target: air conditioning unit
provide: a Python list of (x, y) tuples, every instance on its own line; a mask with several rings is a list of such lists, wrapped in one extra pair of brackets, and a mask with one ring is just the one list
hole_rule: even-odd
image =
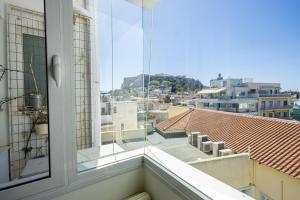
[(206, 153), (208, 153), (212, 151), (212, 144), (214, 144), (210, 141), (206, 141), (208, 142), (202, 142), (202, 151)]
[(219, 155), (219, 150), (221, 150), (225, 148), (224, 142), (220, 142), (222, 141), (218, 142), (214, 142), (213, 145), (213, 155), (216, 157), (220, 156)]
[(200, 134), (200, 132), (192, 132), (191, 135), (191, 142), (192, 146), (198, 147), (197, 146), (197, 139)]
[(219, 156), (225, 156), (233, 154), (233, 151), (230, 149), (221, 149), (223, 150), (219, 150)]
[(197, 146), (202, 152), (202, 143), (208, 141), (208, 136), (206, 135), (198, 135), (197, 142)]

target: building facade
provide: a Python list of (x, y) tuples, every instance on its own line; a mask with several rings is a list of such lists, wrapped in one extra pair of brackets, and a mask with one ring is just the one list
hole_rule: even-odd
[(258, 99), (258, 116), (268, 117), (275, 118), (282, 118), (289, 119), (291, 116), (291, 99), (290, 95), (282, 94), (283, 95), (278, 94), (276, 95), (261, 95)]
[(219, 73), (219, 77), (210, 81), (210, 88), (206, 88), (198, 92), (199, 99), (198, 97), (196, 105), (197, 108), (214, 110), (228, 112), (239, 113), (243, 113), (251, 115), (255, 115), (269, 117), (282, 118), (289, 119), (291, 116), (291, 95), (287, 93), (283, 94), (280, 91), (281, 87), (280, 83), (263, 83), (253, 82), (253, 79), (234, 79), (230, 78), (225, 80)]

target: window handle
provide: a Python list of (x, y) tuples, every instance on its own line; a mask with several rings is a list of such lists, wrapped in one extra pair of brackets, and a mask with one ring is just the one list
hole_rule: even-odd
[(53, 78), (56, 83), (57, 88), (60, 88), (62, 79), (61, 72), (62, 74), (61, 70), (62, 72), (61, 65), (61, 60), (59, 56), (58, 55), (54, 55), (52, 58), (52, 74)]

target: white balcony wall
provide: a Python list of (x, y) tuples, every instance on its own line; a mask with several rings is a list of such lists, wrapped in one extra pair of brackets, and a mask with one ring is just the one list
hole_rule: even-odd
[(220, 157), (208, 159), (201, 161), (196, 161), (189, 163), (189, 164), (197, 169), (206, 173), (211, 176), (216, 178), (221, 181), (235, 188), (243, 188), (247, 187), (251, 183), (250, 170), (250, 162), (249, 155), (246, 153), (243, 154), (231, 155), (230, 156)]
[(82, 199), (91, 200), (107, 200), (122, 199), (136, 193), (143, 191), (143, 168), (140, 168), (120, 175), (89, 186), (80, 189), (64, 195), (56, 198), (53, 200), (84, 200)]
[(145, 170), (144, 174), (145, 178), (144, 185), (145, 191), (152, 195), (151, 196), (153, 200), (164, 200), (162, 199), (168, 200), (166, 199), (175, 200), (179, 200), (181, 199), (177, 194), (173, 192), (167, 184), (161, 180), (158, 176), (154, 174), (150, 171), (149, 170)]
[(56, 198), (52, 200), (80, 200), (84, 199), (93, 200), (118, 200), (123, 199), (136, 193), (145, 191), (149, 193), (153, 200), (169, 199), (176, 200), (180, 200), (179, 196), (172, 191), (168, 185), (164, 182), (156, 175), (146, 168), (143, 167), (106, 180), (80, 189)]

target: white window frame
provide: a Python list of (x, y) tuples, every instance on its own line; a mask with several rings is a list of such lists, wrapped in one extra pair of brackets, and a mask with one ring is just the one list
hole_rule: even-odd
[[(0, 196), (8, 200), (11, 199), (38, 198), (52, 197), (92, 184), (137, 168), (141, 167), (143, 162), (143, 153), (145, 152), (140, 150), (113, 156), (113, 160), (108, 160), (106, 164), (85, 172), (78, 173), (77, 168), (77, 157), (76, 134), (74, 134), (76, 130), (75, 116), (76, 112), (75, 101), (75, 90), (69, 89), (74, 87), (75, 74), (73, 48), (73, 34), (73, 14), (74, 10), (88, 17), (97, 17), (89, 15), (88, 9), (91, 7), (87, 0), (87, 9), (80, 9), (75, 5), (73, 6), (73, 0), (45, 0), (46, 20), (47, 62), (48, 72), (49, 122), (50, 133), (49, 135), (50, 157), (50, 177), (41, 177), (45, 174), (30, 177), (30, 182), (26, 182), (0, 191)], [(58, 88), (52, 77), (51, 64), (53, 55), (57, 55), (61, 58), (62, 74), (62, 85)], [(91, 56), (96, 59), (91, 59), (97, 62), (96, 57), (97, 48), (95, 46)], [(97, 28), (93, 26), (92, 34), (96, 34)], [(97, 82), (93, 82), (91, 88), (97, 87)], [(95, 113), (91, 116), (96, 118), (99, 114)], [(97, 74), (97, 66), (92, 71)], [(98, 125), (94, 125), (91, 129), (96, 129)], [(93, 92), (92, 95), (101, 97)], [(90, 64), (96, 66), (95, 62)], [(92, 44), (97, 43), (92, 41)], [(13, 185), (17, 182), (12, 182)]]
[[(19, 185), (0, 191), (1, 198), (8, 199), (23, 199), (43, 192), (48, 191), (65, 186), (67, 182), (66, 181), (67, 162), (66, 157), (68, 147), (67, 136), (72, 134), (71, 123), (70, 118), (72, 114), (67, 111), (71, 109), (69, 102), (72, 100), (69, 89), (68, 91), (70, 76), (67, 66), (71, 66), (70, 59), (72, 50), (72, 41), (69, 36), (72, 35), (72, 31), (68, 27), (72, 26), (72, 0), (45, 0), (46, 20), (47, 61), (48, 75), (49, 121), (49, 127), (50, 131), (49, 138), (49, 146), (50, 154), (49, 158), (50, 164), (50, 177), (43, 177), (39, 175), (28, 178), (29, 183), (21, 183), (21, 178)], [(52, 56), (57, 55), (61, 58), (62, 74), (62, 83), (59, 89), (56, 84), (51, 75), (51, 68)], [(13, 181), (11, 185), (15, 185)]]

